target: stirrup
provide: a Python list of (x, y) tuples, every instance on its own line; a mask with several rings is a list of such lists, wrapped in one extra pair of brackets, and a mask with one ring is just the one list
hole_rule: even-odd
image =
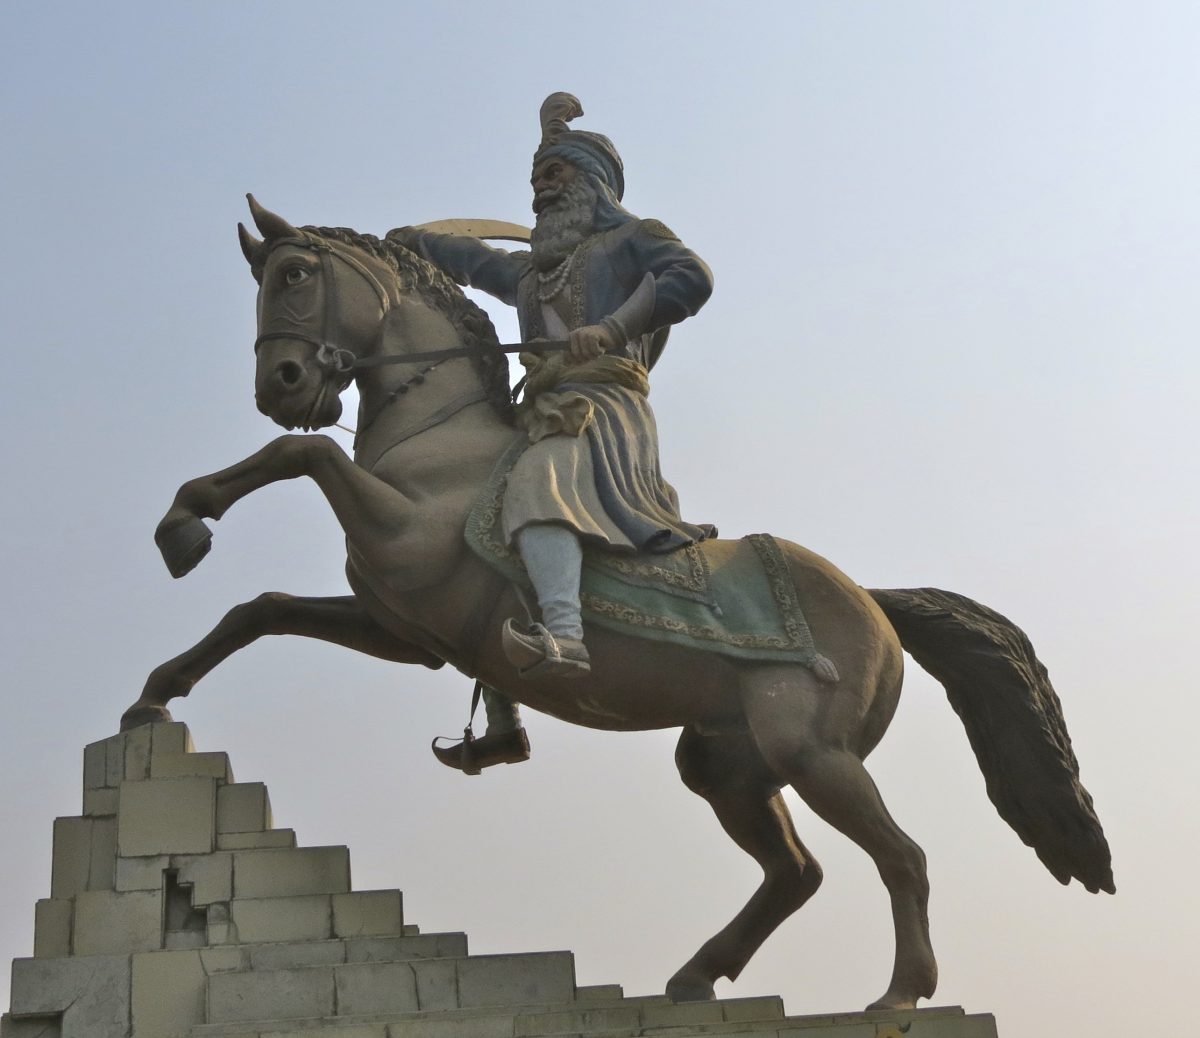
[(523, 677), (575, 677), (590, 674), (590, 657), (582, 640), (554, 635), (540, 623), (535, 623), (523, 631), (513, 619), (509, 617), (502, 627), (502, 644), (506, 656)]

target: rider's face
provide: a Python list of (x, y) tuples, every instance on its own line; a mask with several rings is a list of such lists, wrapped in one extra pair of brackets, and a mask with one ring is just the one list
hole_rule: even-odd
[(576, 167), (556, 156), (550, 156), (540, 161), (534, 168), (531, 180), (534, 196), (532, 206), (534, 213), (539, 213), (558, 198), (562, 191), (579, 174)]

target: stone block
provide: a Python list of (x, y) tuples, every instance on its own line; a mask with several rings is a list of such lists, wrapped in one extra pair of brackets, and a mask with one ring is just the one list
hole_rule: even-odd
[(71, 939), (73, 904), (71, 900), (61, 899), (42, 899), (36, 903), (35, 914), (34, 957), (39, 958), (65, 957), (71, 955)]
[(164, 885), (164, 872), (171, 867), (170, 857), (165, 855), (146, 857), (118, 857), (116, 863), (115, 890), (123, 892), (138, 890), (162, 890)]
[(234, 897), (241, 898), (287, 897), (304, 895), (345, 893), (350, 891), (350, 866), (348, 849), (343, 846), (293, 849), (269, 849), (234, 852)]
[(126, 783), (121, 787), (118, 830), (118, 846), (122, 857), (140, 857), (167, 854), (204, 854), (213, 851), (215, 839), (215, 816), (216, 782), (210, 777), (182, 777)]
[(150, 778), (152, 731), (148, 724), (124, 733), (123, 760), (123, 779), (127, 781), (138, 781)]
[(567, 951), (508, 955), (479, 956), (458, 960), (458, 989), (460, 1005), (467, 1008), (521, 1004), (549, 1004), (573, 1001), (575, 991), (574, 956)]
[(131, 892), (97, 891), (76, 895), (72, 945), (76, 956), (96, 956), (126, 954), (154, 950), (162, 947), (162, 927), (163, 895), (156, 891), (135, 891)]
[[(418, 993), (418, 972), (415, 966), (425, 964), (397, 963), (360, 963), (334, 967), (339, 1013), (347, 1016), (392, 1013), (403, 1013), (457, 1007), (454, 999), (436, 998), (436, 978), (427, 978), (427, 1002), (423, 1004)], [(453, 962), (443, 965), (443, 984), (453, 985)]]
[(53, 827), (53, 843), (51, 893), (52, 898), (67, 899), (88, 888), (91, 864), (91, 839), (93, 819), (84, 817), (56, 818)]
[(116, 735), (87, 745), (84, 751), (84, 789), (116, 788), (124, 778), (124, 756), (125, 736)]
[(217, 847), (221, 850), (270, 849), (295, 848), (297, 843), (295, 832), (291, 829), (272, 829), (260, 832), (217, 833)]
[(85, 789), (83, 801), (83, 815), (88, 816), (111, 816), (117, 814), (118, 798), (118, 790), (114, 788), (104, 788), (100, 789)]
[[(282, 1032), (273, 1032), (266, 1038), (388, 1038), (392, 1034), (385, 1023), (360, 1023), (347, 1026), (338, 1026), (332, 1031), (322, 1026), (312, 1027), (302, 1026)], [(472, 1038), (472, 1036), (459, 1033), (455, 1038)]]
[(237, 947), (224, 947), (222, 948), (207, 948), (200, 951), (201, 961), (207, 974), (249, 969), (251, 963), (249, 949)]
[(624, 997), (622, 985), (616, 984), (606, 984), (604, 985), (590, 985), (578, 987), (576, 991), (576, 1001), (603, 1001), (618, 1000)]
[(815, 1027), (806, 1025), (793, 1027), (781, 1026), (779, 1030), (773, 1033), (774, 1038), (826, 1038), (827, 1034), (833, 1038), (877, 1038), (876, 1024), (863, 1022), (858, 1023), (846, 1022), (837, 1025), (819, 1026)]
[(215, 922), (210, 920), (207, 927), (207, 946), (214, 946), (235, 945), (237, 941), (237, 935), (235, 927), (229, 922)]
[(773, 996), (721, 1000), (720, 1004), (723, 1012), (723, 1019), (727, 1022), (744, 1022), (782, 1019), (784, 1015), (783, 999)]
[[(482, 1016), (464, 1016), (457, 1014), (444, 1018), (422, 1016), (418, 1018), (391, 1023), (387, 1038), (512, 1038), (513, 1018), (506, 1014), (489, 1014)], [(586, 1038), (578, 1034), (563, 1034), (555, 1038)], [(621, 1038), (622, 1033), (618, 1032), (612, 1038)]]
[(339, 940), (318, 940), (313, 941), (256, 945), (243, 948), (248, 954), (251, 968), (255, 970), (266, 970), (339, 965), (346, 961), (346, 943)]
[(54, 825), (51, 888), (51, 897), (59, 899), (69, 898), (85, 890), (113, 890), (115, 873), (114, 818), (69, 817), (56, 819)]
[(347, 938), (370, 936), (401, 936), (403, 931), (402, 906), (402, 896), (400, 890), (382, 890), (335, 894), (332, 898), (334, 936)]
[(205, 1023), (206, 987), (207, 979), (199, 950), (186, 951), (160, 951), (134, 955), (132, 959), (132, 991), (131, 996), (132, 1038), (185, 1038), (192, 1026)]
[(130, 958), (126, 955), (114, 956), (79, 956), (63, 959), (18, 959), (13, 961), (11, 1013), (15, 1016), (47, 1016), (63, 1013), (61, 1038), (127, 1038), (130, 1027), (129, 1004), (127, 997), (113, 998), (113, 992), (128, 992), (130, 981)]
[(117, 821), (115, 817), (98, 817), (93, 819), (88, 887), (90, 891), (115, 890), (115, 875), (117, 852), (116, 840), (117, 834)]
[(264, 783), (233, 783), (219, 788), (217, 799), (217, 830), (218, 834), (231, 833), (256, 833), (273, 828), (273, 821), (268, 792)]
[(335, 1011), (333, 971), (329, 968), (316, 967), (300, 969), (242, 973), (238, 972), (215, 974), (208, 980), (208, 1020), (209, 1024), (306, 1019), (333, 1016)]
[(215, 853), (198, 856), (172, 856), (172, 866), (177, 869), (177, 883), (184, 886), (191, 886), (191, 904), (196, 907), (206, 906), (215, 902), (229, 902), (233, 895), (233, 855), (229, 853)]
[(156, 757), (195, 753), (195, 747), (189, 730), (185, 724), (178, 722), (161, 722), (151, 725), (152, 743), (152, 759)]
[(423, 1012), (446, 1010), (460, 1008), (463, 1004), (460, 997), (458, 978), (458, 965), (464, 960), (448, 959), (413, 960), (408, 965), (415, 976), (418, 1002)]
[(346, 961), (351, 963), (362, 962), (395, 962), (413, 959), (457, 957), (464, 957), (468, 954), (467, 939), (465, 933), (453, 932), (404, 937), (381, 937), (350, 939), (346, 941)]
[(240, 899), (230, 902), (230, 913), (237, 940), (242, 943), (282, 942), (327, 939), (332, 936), (332, 919), (330, 899), (327, 895), (257, 899)]
[(0, 1038), (61, 1038), (62, 1033), (60, 1016), (15, 1019), (7, 1014), (0, 1017)]
[(557, 1035), (567, 1033), (585, 1033), (589, 1034), (614, 1031), (622, 1033), (637, 1034), (641, 1032), (641, 1007), (635, 1004), (630, 1006), (600, 1007), (576, 1006), (558, 1011), (520, 1014), (514, 1020), (512, 1033), (517, 1037)]
[(673, 1027), (680, 1028), (686, 1025), (695, 1025), (716, 1024), (724, 1021), (722, 1007), (718, 1001), (702, 1002), (651, 1004), (645, 1005), (642, 1010), (643, 1026), (648, 1029), (652, 1027)]
[(109, 787), (107, 764), (107, 740), (89, 744), (85, 747), (83, 771), (85, 791)]
[(208, 777), (223, 783), (230, 783), (234, 781), (229, 759), (225, 752), (197, 752), (177, 755), (155, 756), (152, 761), (150, 778), (155, 779), (163, 779), (187, 777)]

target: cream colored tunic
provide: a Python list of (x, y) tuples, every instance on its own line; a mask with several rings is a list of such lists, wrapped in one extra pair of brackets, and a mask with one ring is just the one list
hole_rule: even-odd
[[(510, 473), (501, 513), (502, 532), (507, 542), (513, 544), (515, 536), (525, 526), (538, 523), (555, 523), (568, 526), (583, 539), (634, 552), (636, 547), (607, 514), (597, 493), (590, 442), (585, 435), (548, 435), (532, 443), (522, 454)], [(553, 308), (543, 303), (542, 314), (548, 336), (566, 339), (570, 332)]]

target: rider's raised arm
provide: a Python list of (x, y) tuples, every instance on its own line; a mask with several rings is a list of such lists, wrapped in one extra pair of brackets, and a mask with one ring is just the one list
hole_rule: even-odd
[(518, 281), (529, 263), (528, 253), (513, 253), (492, 247), (478, 239), (467, 236), (440, 234), (404, 227), (388, 232), (387, 238), (400, 243), (432, 263), (459, 284), (475, 287), (510, 305), (516, 305)]

